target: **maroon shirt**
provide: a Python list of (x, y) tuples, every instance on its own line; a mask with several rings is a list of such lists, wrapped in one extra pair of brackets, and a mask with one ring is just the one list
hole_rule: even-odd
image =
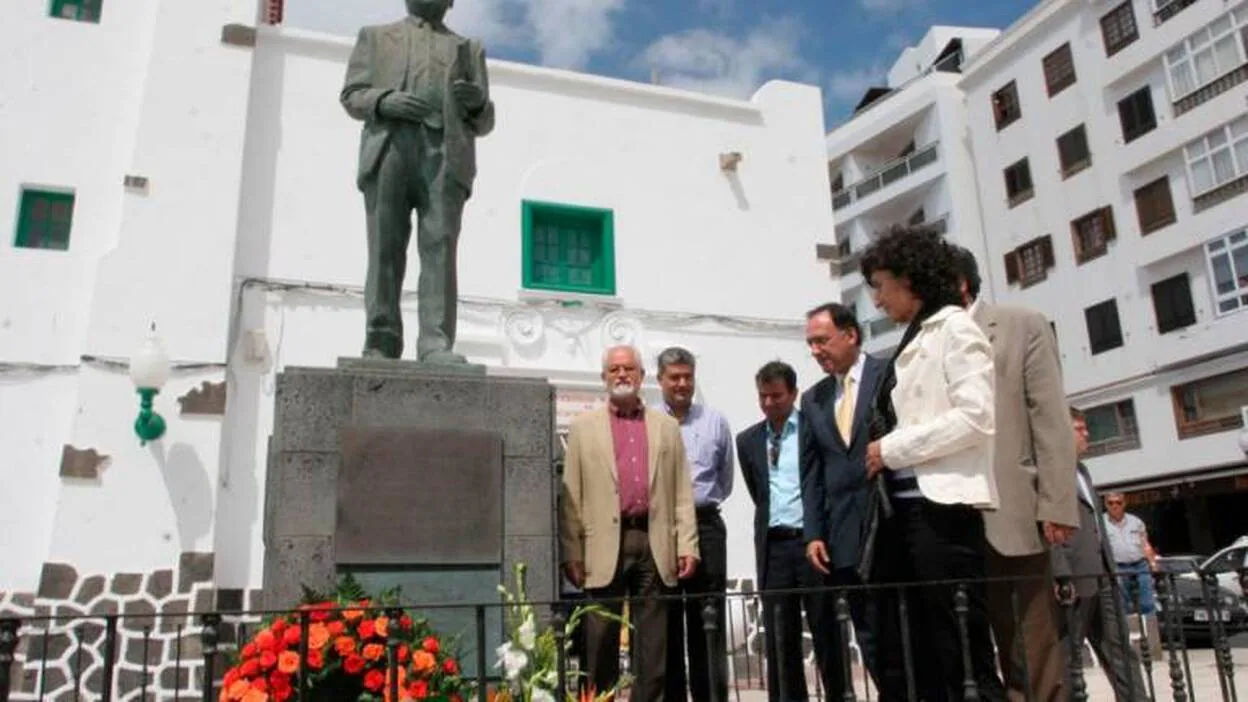
[(633, 414), (619, 415), (615, 408), (611, 407), (609, 413), (619, 488), (620, 512), (623, 517), (640, 517), (649, 513), (649, 496), (648, 443), (644, 410), (640, 406)]

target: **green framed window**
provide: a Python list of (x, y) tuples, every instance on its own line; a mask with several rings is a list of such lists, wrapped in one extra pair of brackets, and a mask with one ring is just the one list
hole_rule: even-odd
[(604, 295), (614, 295), (616, 291), (614, 249), (613, 212), (609, 210), (531, 201), (522, 201), (523, 240), (522, 245), (522, 285), (529, 289)]
[(96, 23), (100, 21), (101, 7), (103, 0), (52, 0), (50, 13), (52, 17), (87, 22)]
[(15, 247), (68, 251), (75, 195), (68, 192), (50, 191), (31, 188), (23, 188), (20, 199)]

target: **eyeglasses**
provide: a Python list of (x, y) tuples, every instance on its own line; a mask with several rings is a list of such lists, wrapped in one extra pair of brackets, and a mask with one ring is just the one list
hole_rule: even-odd
[(1124, 504), (1124, 500), (1106, 500), (1106, 504), (1109, 505), (1120, 505)]

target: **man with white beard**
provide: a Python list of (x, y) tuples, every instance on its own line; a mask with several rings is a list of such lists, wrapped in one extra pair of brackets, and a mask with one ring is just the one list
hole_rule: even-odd
[[(670, 415), (646, 408), (639, 396), (644, 370), (636, 348), (618, 345), (604, 352), (602, 377), (610, 400), (605, 407), (583, 413), (572, 422), (568, 438), (560, 510), (561, 561), (567, 578), (592, 601), (629, 597), (633, 630), (630, 634), (633, 673), (637, 678), (632, 693), (638, 702), (664, 702), (669, 604), (655, 596), (670, 595), (679, 581), (695, 573), (699, 556), (691, 477), (679, 425)], [(619, 678), (619, 623), (591, 615), (585, 619), (586, 667), (590, 682), (600, 695), (614, 688)], [(619, 600), (601, 603), (613, 614), (620, 614)]]

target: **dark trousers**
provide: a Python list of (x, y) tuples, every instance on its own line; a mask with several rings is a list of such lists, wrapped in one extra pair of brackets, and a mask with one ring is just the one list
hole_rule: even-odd
[(1052, 567), (1051, 555), (1046, 551), (1039, 554), (1015, 557), (1002, 556), (990, 546), (985, 548), (987, 577), (998, 580), (987, 584), (988, 607), (995, 639), (998, 643), (998, 657), (1010, 700), (1014, 702), (1065, 702), (1069, 692), (1065, 689), (1067, 657), (1059, 637), (1059, 618)]
[(403, 348), (403, 324), (400, 305), (410, 240), (412, 210), (418, 212), (417, 244), (420, 266), (417, 288), (420, 332), (417, 343), (418, 355), (450, 350), (450, 340), (455, 337), (457, 284), (456, 253), (464, 205), (469, 193), (446, 174), (442, 132), (419, 125), (408, 125), (395, 129), (374, 174), (362, 184), (367, 218), (367, 268), (365, 284), (366, 348), (381, 350), (396, 358)]
[[(629, 700), (640, 702), (664, 702), (669, 602), (660, 598), (671, 593), (661, 580), (649, 544), (649, 533), (643, 528), (624, 527), (622, 531), (619, 561), (614, 578), (608, 587), (586, 590), (587, 599), (592, 601), (628, 597), (632, 629), (630, 633), (631, 673), (635, 680)], [(614, 688), (619, 679), (620, 625), (604, 617), (589, 615), (584, 620), (586, 639), (586, 672), (598, 695)], [(618, 600), (601, 603), (605, 609), (618, 617), (623, 604)]]
[(799, 532), (788, 536), (768, 536), (766, 572), (762, 584), (768, 702), (804, 702), (808, 697), (804, 666), (802, 614), (804, 608), (824, 696), (838, 700), (845, 689), (846, 679), (844, 668), (846, 651), (835, 616), (835, 598), (825, 589), (799, 594), (768, 595), (768, 591), (781, 590), (827, 588), (829, 584), (825, 577), (811, 566), (805, 556), (804, 542)]
[[(679, 591), (685, 599), (670, 606), (669, 619), (667, 673), (667, 702), (684, 702), (687, 685), (694, 702), (728, 702), (726, 603), (723, 597), (726, 589), (726, 528), (717, 508), (698, 509), (697, 522), (701, 561), (693, 577), (680, 582)], [(703, 611), (708, 599), (711, 595), (716, 613), (713, 641), (708, 642)], [(688, 656), (688, 672), (685, 663), (686, 648)]]
[(876, 591), (876, 653), (880, 702), (899, 702), (911, 699), (907, 690), (912, 681), (917, 701), (940, 702), (962, 700), (970, 684), (976, 686), (980, 701), (1003, 702), (1007, 697), (997, 670), (982, 584), (966, 583), (965, 612), (958, 613), (957, 589), (953, 584), (921, 585), (933, 581), (983, 579), (985, 572), (984, 555), (985, 543), (983, 519), (978, 511), (966, 505), (942, 505), (921, 498), (894, 500), (895, 515), (882, 523), (877, 537), (873, 582), (880, 585), (909, 584), (901, 591), (890, 586)]
[[(1072, 617), (1073, 632), (1063, 647), (1073, 645), (1082, 657), (1082, 643), (1085, 636), (1091, 644), (1095, 655), (1112, 687), (1117, 702), (1140, 701), (1148, 699), (1139, 657), (1129, 639), (1129, 632), (1119, 592), (1112, 586), (1113, 576), (1104, 576), (1099, 580), (1097, 590), (1092, 596), (1081, 598), (1076, 603)], [(1062, 630), (1065, 635), (1072, 627), (1067, 626)]]

